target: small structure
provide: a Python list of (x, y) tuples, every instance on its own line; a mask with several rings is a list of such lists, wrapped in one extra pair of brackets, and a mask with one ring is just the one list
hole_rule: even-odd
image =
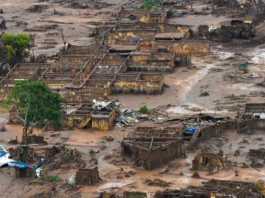
[(206, 197), (213, 198), (229, 198), (227, 197), (240, 198), (251, 197), (262, 198), (261, 193), (254, 192), (255, 187), (254, 183), (237, 181), (216, 180), (212, 179), (204, 184), (202, 187), (198, 187), (198, 188), (194, 190), (186, 189), (177, 190), (171, 189), (165, 190), (164, 192), (160, 192), (156, 193), (156, 197), (159, 198), (182, 198), (186, 197), (193, 198), (202, 198)]
[(95, 45), (92, 45), (88, 46), (71, 46), (69, 50), (65, 51), (62, 51), (62, 52), (59, 56), (63, 58), (71, 58), (78, 57), (85, 58), (83, 57), (87, 58), (91, 57), (95, 51), (96, 51), (99, 46)]
[(265, 103), (248, 103), (245, 105), (245, 109), (243, 117), (245, 119), (265, 119)]
[(95, 168), (87, 169), (79, 169), (79, 170), (76, 174), (76, 184), (81, 185), (94, 185), (99, 182), (100, 179), (98, 169), (97, 167), (93, 167)]
[(159, 9), (157, 9), (153, 11), (151, 11), (150, 15), (149, 22), (158, 22), (156, 23), (166, 22), (169, 9), (157, 8)]
[(222, 169), (226, 164), (225, 165), (225, 160), (222, 153), (218, 154), (208, 153), (202, 153), (200, 154), (195, 156), (194, 160), (192, 162), (192, 169), (195, 170), (207, 170), (211, 172), (209, 173), (213, 173), (220, 169)]
[(149, 53), (137, 52), (133, 52), (135, 53), (131, 53), (128, 59), (127, 63), (127, 67), (129, 71), (142, 71), (161, 72), (172, 72), (174, 69), (176, 65), (176, 59), (175, 54), (171, 53)]
[(109, 49), (109, 53), (110, 52), (114, 53), (113, 52), (117, 53), (115, 52), (122, 53), (129, 53), (135, 51), (137, 51), (139, 48), (140, 40), (135, 39), (133, 40), (134, 39), (126, 40), (121, 40), (117, 39), (110, 47)]
[(248, 194), (251, 193), (251, 190), (254, 189), (254, 183), (247, 182), (233, 181), (219, 180), (215, 180), (213, 179), (206, 183), (205, 184), (204, 186), (198, 189), (198, 194), (200, 194), (209, 197), (218, 197), (222, 198), (229, 197), (237, 198), (252, 197), (252, 196)]
[(78, 57), (72, 58), (67, 57), (63, 58), (63, 57), (55, 61), (47, 72), (42, 76), (42, 80), (51, 88), (54, 89), (58, 89), (63, 88), (65, 84), (70, 84), (74, 80), (76, 76), (81, 70), (87, 62), (88, 61), (88, 57)]
[(116, 113), (112, 111), (104, 110), (100, 111), (96, 109), (93, 103), (67, 103), (65, 104), (64, 105), (65, 109), (65, 114), (63, 115), (64, 125), (65, 127), (70, 128), (78, 128), (83, 129), (83, 128), (103, 130), (104, 131), (111, 129), (114, 124), (114, 122), (116, 118)]
[(141, 166), (147, 170), (151, 170), (160, 167), (161, 165), (173, 160), (176, 158), (184, 157), (185, 153), (184, 140), (180, 138), (153, 137), (143, 137), (137, 138), (124, 138), (121, 144), (122, 150), (122, 155), (125, 157), (129, 157), (134, 159), (136, 165)]
[(17, 80), (24, 81), (36, 81), (40, 80), (43, 74), (50, 68), (50, 64), (36, 63), (19, 63), (14, 66), (0, 82), (0, 84), (1, 88), (8, 89), (13, 87), (15, 81), (19, 81)]
[(147, 198), (147, 194), (143, 192), (138, 192), (134, 191), (130, 192), (129, 191), (125, 191), (123, 194), (123, 198)]
[(37, 135), (33, 134), (33, 135), (28, 136), (27, 142), (29, 143), (27, 144), (48, 144), (46, 143), (48, 142), (44, 141), (44, 137), (42, 136)]
[(170, 125), (166, 127), (159, 127), (161, 128), (153, 127), (147, 127), (143, 126), (141, 127), (137, 127), (130, 136), (135, 137), (180, 137), (181, 135), (181, 130), (185, 127), (181, 124), (176, 124), (174, 125)]
[(124, 58), (118, 54), (106, 54), (99, 62), (95, 68), (92, 72), (93, 75), (110, 74), (125, 73), (127, 68), (125, 64), (126, 64), (126, 58)]

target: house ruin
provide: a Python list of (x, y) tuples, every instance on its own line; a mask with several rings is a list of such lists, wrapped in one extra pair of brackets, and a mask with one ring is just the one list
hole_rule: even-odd
[(137, 167), (142, 167), (147, 170), (151, 170), (159, 167), (164, 164), (177, 158), (184, 157), (185, 155), (185, 151), (184, 140), (180, 138), (168, 137), (158, 137), (152, 136), (154, 137), (130, 137), (124, 138), (121, 144), (122, 149), (121, 154), (122, 152), (123, 157), (129, 157), (133, 159)]
[(209, 171), (210, 174), (212, 174), (219, 170), (220, 169), (224, 168), (226, 165), (226, 160), (222, 153), (217, 154), (211, 153), (203, 153), (196, 155), (193, 161), (192, 162), (192, 169), (195, 170), (205, 170)]
[(105, 131), (111, 129), (114, 124), (114, 122), (116, 118), (116, 113), (112, 111), (103, 110), (101, 111), (97, 110), (93, 104), (94, 103), (67, 103), (63, 105), (64, 107), (64, 113), (63, 118), (64, 122), (64, 127), (71, 128), (71, 129), (75, 128), (84, 129), (82, 128), (91, 129), (96, 129)]
[(191, 198), (206, 197), (226, 198), (228, 197), (239, 198), (250, 197), (254, 197), (261, 198), (262, 196), (258, 193), (254, 192), (255, 187), (254, 183), (248, 182), (235, 181), (219, 180), (217, 180), (213, 179), (209, 181), (203, 184), (204, 185), (195, 189), (172, 190), (170, 189), (165, 191), (161, 193), (157, 193), (156, 196), (158, 198), (180, 198), (187, 197)]
[(246, 182), (235, 181), (217, 180), (216, 180), (213, 179), (208, 182), (205, 183), (204, 186), (198, 189), (198, 193), (209, 197), (228, 197), (243, 198), (250, 194), (252, 189), (254, 188), (254, 183)]
[[(99, 100), (106, 100), (111, 94), (162, 94), (164, 89), (164, 74), (174, 72), (175, 67), (180, 66), (189, 66), (191, 63), (191, 55), (196, 54), (201, 54), (206, 55), (210, 53), (210, 43), (206, 41), (192, 39), (192, 34), (191, 27), (186, 25), (173, 24), (167, 23), (168, 9), (158, 9), (151, 12), (144, 10), (127, 11), (122, 9), (117, 15), (118, 21), (110, 21), (103, 24), (98, 24), (91, 36), (95, 36), (95, 44), (87, 46), (68, 46), (67, 49), (62, 51), (53, 63), (46, 64), (32, 63), (20, 63), (11, 69), (8, 73), (0, 82), (0, 90), (3, 99), (13, 86), (15, 81), (19, 80), (36, 81), (44, 81), (53, 91), (57, 91), (65, 100), (64, 105), (69, 106), (74, 106), (77, 110), (68, 114), (64, 114), (65, 127), (92, 128), (106, 130), (112, 127), (115, 119), (113, 112), (108, 112), (96, 111), (92, 108), (91, 103), (94, 99)], [(122, 21), (124, 17), (130, 17), (136, 21)]]
[(81, 185), (94, 185), (100, 181), (100, 179), (98, 169), (97, 167), (93, 167), (95, 168), (85, 169), (79, 169), (79, 170), (76, 174), (76, 184)]

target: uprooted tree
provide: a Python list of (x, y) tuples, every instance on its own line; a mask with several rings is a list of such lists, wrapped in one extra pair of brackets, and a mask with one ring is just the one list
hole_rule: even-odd
[(4, 44), (7, 51), (7, 60), (9, 61), (18, 62), (22, 61), (23, 57), (27, 56), (26, 55), (26, 49), (29, 47), (30, 43), (30, 37), (29, 35), (24, 33), (14, 34), (5, 33), (1, 35), (1, 40)]
[(55, 130), (59, 130), (62, 126), (62, 110), (61, 105), (62, 99), (58, 93), (53, 93), (47, 86), (44, 82), (38, 82), (34, 81), (30, 82), (26, 81), (16, 81), (14, 87), (11, 91), (7, 98), (7, 103), (10, 103), (14, 105), (14, 109), (16, 113), (18, 118), (21, 122), (23, 128), (22, 143), (27, 144), (28, 137), (33, 131), (34, 127), (38, 127), (41, 128), (48, 124), (53, 126)]

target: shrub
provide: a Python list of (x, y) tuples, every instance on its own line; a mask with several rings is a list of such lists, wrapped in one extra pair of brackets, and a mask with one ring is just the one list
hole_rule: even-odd
[(145, 105), (141, 107), (140, 108), (138, 112), (144, 114), (148, 114), (149, 112), (149, 110), (147, 106)]
[(239, 70), (243, 71), (244, 73), (248, 73), (249, 71), (249, 67), (247, 66), (239, 66)]
[(142, 6), (141, 7), (141, 8), (149, 10), (152, 10), (158, 7), (158, 4), (152, 0), (145, 0)]
[(20, 58), (23, 55), (24, 51), (27, 47), (29, 47), (30, 40), (30, 36), (28, 34), (22, 33), (18, 34), (14, 34), (4, 33), (1, 38), (7, 50), (7, 59), (9, 60), (15, 55)]

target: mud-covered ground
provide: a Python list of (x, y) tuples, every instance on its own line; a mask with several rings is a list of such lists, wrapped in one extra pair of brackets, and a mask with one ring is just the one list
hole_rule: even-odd
[[(192, 57), (193, 67), (189, 68), (184, 67), (176, 68), (174, 73), (165, 75), (165, 81), (166, 87), (164, 93), (160, 95), (121, 95), (113, 96), (113, 99), (119, 99), (126, 108), (136, 109), (145, 104), (150, 108), (160, 107), (160, 111), (172, 116), (202, 112), (207, 113), (220, 113), (233, 116), (243, 109), (245, 103), (263, 101), (265, 96), (264, 87), (256, 85), (263, 82), (265, 74), (264, 64), (265, 58), (265, 52), (262, 45), (258, 45), (258, 41), (262, 40), (265, 26), (262, 24), (258, 29), (255, 45), (247, 44), (239, 45), (240, 41), (234, 41), (238, 45), (228, 44), (219, 44), (213, 43), (211, 55), (203, 57)], [(44, 135), (49, 147), (56, 145), (64, 145), (69, 148), (76, 148), (81, 154), (88, 167), (95, 164), (90, 155), (91, 148), (96, 151), (95, 158), (97, 159), (99, 171), (102, 182), (95, 186), (83, 186), (79, 189), (83, 197), (96, 197), (99, 192), (106, 191), (120, 193), (125, 190), (134, 190), (148, 192), (154, 192), (163, 188), (159, 187), (151, 187), (144, 184), (144, 180), (158, 178), (171, 183), (170, 188), (179, 188), (194, 185), (200, 185), (202, 181), (213, 178), (249, 181), (257, 181), (264, 176), (264, 167), (258, 170), (251, 168), (239, 170), (239, 176), (235, 178), (234, 169), (220, 171), (214, 175), (210, 175), (206, 172), (199, 172), (202, 179), (190, 178), (195, 173), (191, 169), (191, 162), (196, 153), (188, 153), (188, 158), (175, 160), (154, 171), (145, 171), (136, 169), (120, 156), (120, 142), (133, 129), (129, 128), (115, 128), (109, 132), (81, 130), (56, 132), (48, 132), (34, 131)], [(36, 34), (35, 41), (34, 54), (54, 55), (62, 45), (61, 30), (62, 29), (67, 43), (78, 45), (87, 45), (93, 41), (88, 37), (93, 28), (90, 22), (95, 21), (105, 21), (109, 19), (112, 12), (117, 12), (123, 4), (124, 8), (136, 7), (142, 1), (118, 0), (105, 0), (100, 2), (91, 0), (74, 2), (82, 3), (81, 7), (73, 8), (70, 1), (1, 0), (0, 7), (5, 13), (0, 15), (7, 21), (7, 32), (15, 33), (25, 31), (31, 34)], [(59, 188), (60, 183), (47, 184), (42, 186), (28, 185), (28, 180), (14, 178), (14, 172), (10, 175), (0, 172), (0, 197), (29, 197), (37, 193), (48, 191), (53, 184)], [(241, 151), (242, 155), (234, 159), (239, 161), (246, 160), (246, 154), (253, 145), (262, 147), (261, 143), (255, 142), (257, 138), (262, 138), (263, 134), (256, 134), (250, 138), (246, 135), (240, 136), (233, 131), (221, 135), (221, 139), (225, 139), (226, 143), (214, 138), (203, 144), (201, 148), (213, 145), (207, 149), (217, 153), (220, 147), (227, 154), (232, 156), (235, 150), (239, 149), (241, 140), (248, 139), (248, 143)], [(205, 24), (217, 26), (229, 19), (225, 17), (217, 17), (210, 15), (197, 16), (193, 15), (185, 15), (184, 17), (169, 20), (173, 23), (194, 25)], [(11, 138), (21, 137), (21, 127), (17, 125), (6, 125), (7, 131), (0, 134), (1, 144), (6, 145)], [(66, 170), (62, 168), (48, 174), (57, 175), (64, 180), (75, 174), (77, 169), (69, 166)], [(248, 63), (250, 72), (245, 75), (238, 70), (239, 63)], [(6, 109), (0, 107), (1, 121), (4, 121), (8, 114)], [(62, 191), (61, 197), (69, 197), (69, 192)], [(40, 10), (27, 10), (37, 5), (41, 6)], [(108, 142), (104, 136), (111, 136), (115, 139)], [(161, 174), (166, 168), (170, 169), (167, 173)], [(200, 5), (194, 5), (194, 9), (199, 9)], [(200, 96), (206, 92), (209, 96)], [(37, 150), (42, 148), (34, 145)], [(87, 8), (83, 8), (83, 3)]]
[(113, 12), (119, 11), (123, 5), (129, 8), (135, 5), (135, 1), (123, 0), (97, 1), (87, 1), (88, 8), (84, 9), (78, 7), (74, 9), (69, 2), (74, 2), (72, 1), (60, 1), (52, 0), (48, 1), (28, 0), (1, 0), (0, 9), (3, 9), (4, 14), (0, 14), (0, 21), (3, 17), (6, 21), (7, 28), (6, 32), (14, 33), (21, 32), (26, 32), (35, 35), (35, 46), (33, 49), (35, 55), (44, 54), (49, 56), (55, 54), (59, 48), (63, 46), (62, 33), (62, 29), (66, 43), (70, 43), (74, 45), (87, 45), (91, 43), (91, 39), (88, 34), (92, 33), (94, 26), (90, 25), (91, 22), (99, 22), (108, 20)]

